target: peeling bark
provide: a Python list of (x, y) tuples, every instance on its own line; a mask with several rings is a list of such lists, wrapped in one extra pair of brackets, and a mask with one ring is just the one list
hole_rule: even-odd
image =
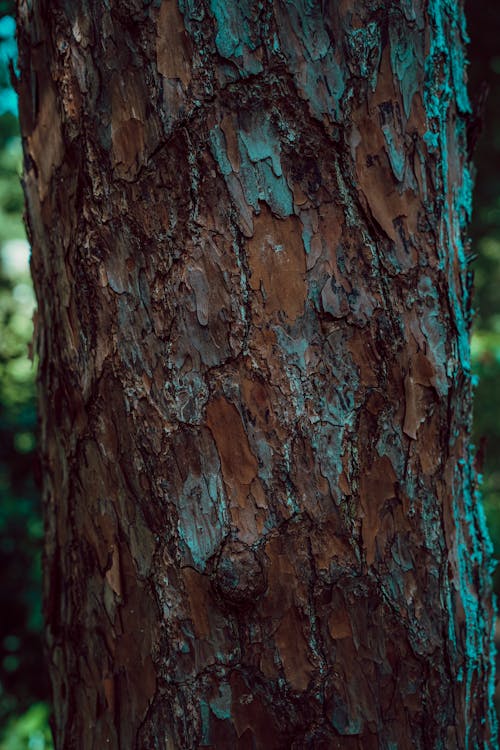
[(495, 748), (490, 550), (471, 460), (470, 283), (464, 254), (473, 178), (466, 154), (466, 131), (471, 112), (465, 86), (464, 21), (461, 6), (447, 0), (232, 3), (221, 0), (19, 1), (20, 103), (25, 155), (24, 184), (39, 312), (37, 334), (46, 529), (45, 605), (57, 748), (353, 748)]

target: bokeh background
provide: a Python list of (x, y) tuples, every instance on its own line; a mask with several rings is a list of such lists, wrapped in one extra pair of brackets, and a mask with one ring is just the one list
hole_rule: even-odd
[[(20, 181), (22, 154), (17, 115), (17, 100), (9, 71), (16, 66), (14, 2), (0, 0), (0, 572), (0, 750), (49, 750), (52, 746), (49, 726), (50, 708), (49, 684), (43, 656), (41, 598), (41, 545), (43, 529), (37, 480), (36, 438), (37, 430), (35, 387), (36, 363), (30, 359), (29, 352), (35, 303), (29, 272), (29, 249), (23, 225), (23, 197)], [(472, 264), (475, 274), (475, 324), (472, 342), (473, 367), (478, 379), (475, 403), (475, 442), (480, 456), (484, 456), (482, 494), (496, 556), (500, 559), (500, 4), (487, 0), (468, 0), (466, 6), (470, 43), (469, 91), (473, 102), (478, 101), (486, 83), (489, 87), (483, 132), (479, 140), (475, 160), (477, 171), (474, 214), (471, 230), (471, 253), (478, 255)], [(494, 589), (500, 595), (500, 566), (494, 574)]]

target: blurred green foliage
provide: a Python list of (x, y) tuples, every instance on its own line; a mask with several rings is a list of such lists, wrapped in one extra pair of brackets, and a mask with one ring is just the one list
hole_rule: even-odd
[(23, 197), (20, 181), (22, 153), (17, 116), (17, 101), (10, 82), (9, 61), (15, 62), (14, 18), (4, 14), (12, 9), (12, 3), (0, 2), (0, 569), (2, 573), (0, 592), (0, 729), (0, 750), (49, 750), (52, 746), (48, 721), (49, 686), (43, 657), (41, 595), (41, 545), (43, 532), (39, 493), (34, 480), (36, 433), (35, 364), (28, 359), (28, 345), (32, 336), (32, 316), (35, 304), (28, 265), (28, 251), (22, 217)]
[(52, 750), (53, 746), (50, 728), (49, 727), (49, 708), (46, 702), (32, 704), (24, 714), (11, 718), (7, 724), (3, 734), (3, 738), (0, 742), (0, 750)]
[[(469, 53), (471, 64), (469, 71), (469, 91), (473, 100), (478, 97), (482, 82), (488, 83), (489, 91), (485, 112), (484, 130), (479, 140), (475, 158), (477, 173), (474, 197), (474, 209), (471, 229), (472, 251), (478, 256), (473, 266), (475, 274), (475, 300), (476, 318), (472, 343), (473, 370), (479, 379), (475, 397), (474, 436), (476, 445), (485, 444), (482, 494), (494, 546), (496, 558), (500, 559), (500, 36), (500, 5), (489, 0), (467, 0), (466, 7), (469, 34), (471, 38)], [(500, 567), (498, 567), (493, 577), (496, 591), (500, 596)]]
[[(23, 200), (19, 179), (22, 158), (18, 127), (16, 98), (10, 83), (9, 59), (15, 58), (15, 44), (13, 40), (13, 2), (0, 0), (0, 395), (0, 564), (2, 572), (0, 595), (0, 725), (0, 750), (49, 750), (52, 746), (48, 724), (48, 682), (42, 654), (41, 633), (41, 550), (42, 526), (38, 492), (33, 477), (36, 437), (35, 368), (26, 355), (32, 332), (33, 293), (25, 260), (24, 231), (22, 220)], [(485, 0), (468, 0), (466, 7), (471, 44), (470, 91), (473, 100), (479, 94), (481, 81), (488, 81), (490, 88), (485, 128), (475, 158), (478, 169), (472, 230), (472, 251), (479, 255), (475, 263), (476, 297), (476, 323), (472, 346), (474, 372), (479, 376), (475, 405), (475, 440), (478, 445), (486, 437), (483, 494), (496, 554), (500, 559), (500, 303), (498, 291), (500, 280), (500, 6)], [(496, 589), (500, 594), (500, 569), (495, 575)]]

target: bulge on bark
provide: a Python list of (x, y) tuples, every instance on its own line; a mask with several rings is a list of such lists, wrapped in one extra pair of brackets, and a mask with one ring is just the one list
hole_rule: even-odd
[(264, 565), (259, 555), (251, 548), (239, 540), (228, 540), (223, 543), (219, 552), (215, 557), (213, 564), (213, 569), (211, 577), (214, 590), (223, 603), (238, 607), (250, 606), (264, 593), (267, 587), (267, 579)]

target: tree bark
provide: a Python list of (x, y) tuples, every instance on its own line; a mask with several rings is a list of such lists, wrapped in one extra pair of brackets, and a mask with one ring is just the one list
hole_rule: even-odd
[(490, 550), (471, 457), (470, 282), (466, 257), (472, 179), (465, 139), (470, 110), (465, 84), (465, 29), (461, 4), (442, 0), (360, 1), (107, 0), (19, 0), (20, 105), (25, 154), (24, 188), (39, 310), (36, 325), (46, 528), (45, 605), (57, 748), (296, 748), (496, 748)]

